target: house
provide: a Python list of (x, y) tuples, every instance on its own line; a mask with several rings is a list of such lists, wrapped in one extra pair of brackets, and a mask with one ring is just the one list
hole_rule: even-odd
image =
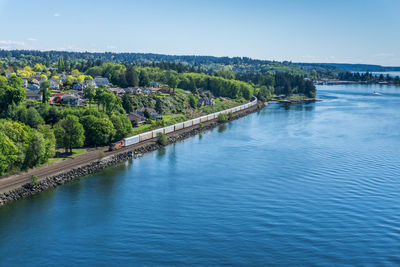
[(26, 91), (26, 95), (25, 99), (27, 100), (31, 100), (42, 101), (42, 93), (40, 91), (36, 90), (28, 90)]
[(74, 83), (72, 87), (73, 90), (81, 91), (85, 89), (85, 85), (82, 83)]
[(29, 90), (36, 91), (40, 90), (40, 86), (36, 84), (31, 84), (27, 86), (28, 91)]
[(95, 82), (96, 86), (101, 87), (108, 87), (110, 84), (108, 79), (103, 77), (97, 76), (94, 79), (94, 84)]
[(84, 80), (83, 85), (84, 83), (85, 89), (87, 86), (91, 86), (96, 87), (96, 85), (94, 81), (95, 80), (91, 80), (87, 79), (89, 80)]
[(158, 90), (162, 93), (170, 94), (174, 94), (174, 89), (169, 89), (171, 88), (165, 86), (163, 87), (160, 88), (162, 89)]
[(51, 82), (50, 86), (50, 89), (54, 90), (58, 90), (60, 87), (59, 81), (55, 79), (49, 79), (50, 84)]
[(58, 93), (56, 94), (52, 94), (52, 96), (50, 98), (50, 103), (56, 104), (60, 104), (61, 102), (62, 96), (66, 94), (64, 93)]
[(124, 88), (125, 94), (134, 94), (135, 92), (135, 88), (133, 87), (126, 87), (128, 88)]
[(142, 87), (141, 92), (147, 95), (151, 94), (153, 92), (149, 89), (151, 88), (143, 88)]
[(200, 98), (198, 102), (198, 107), (205, 106), (211, 106), (215, 104), (215, 101), (213, 99), (206, 96), (205, 96), (201, 98)]
[(110, 88), (108, 89), (116, 95), (119, 96), (121, 96), (125, 94), (125, 90), (121, 88)]
[(143, 123), (145, 123), (145, 117), (138, 114), (139, 113), (133, 112), (127, 115), (127, 116), (130, 120), (132, 124), (133, 127), (134, 125), (134, 127)]
[(150, 114), (150, 118), (155, 120), (159, 120), (162, 119), (162, 115), (158, 114), (154, 109), (150, 108), (139, 108), (141, 109), (137, 109), (136, 112), (139, 115), (143, 117), (145, 117), (145, 114), (144, 116), (146, 109), (149, 114)]
[(60, 103), (65, 105), (78, 106), (82, 106), (84, 103), (84, 101), (79, 97), (75, 95), (69, 94), (71, 95), (66, 95), (62, 96), (61, 102)]

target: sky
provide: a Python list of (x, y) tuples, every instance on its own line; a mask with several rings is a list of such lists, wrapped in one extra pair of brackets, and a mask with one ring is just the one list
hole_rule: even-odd
[(326, 62), (376, 64), (388, 66), (400, 66), (400, 14), (400, 0), (301, 0), (278, 0), (180, 0), (63, 0), (0, 0), (0, 49), (21, 49), (111, 52), (126, 52), (155, 53), (179, 55), (243, 56), (259, 59), (300, 62)]

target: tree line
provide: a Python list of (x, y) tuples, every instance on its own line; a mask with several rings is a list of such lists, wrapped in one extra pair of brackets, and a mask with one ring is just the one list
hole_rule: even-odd
[(361, 73), (357, 72), (351, 73), (353, 72), (342, 72), (337, 75), (337, 78), (340, 80), (348, 81), (363, 82), (372, 83), (385, 82), (393, 84), (400, 84), (400, 77), (398, 76), (393, 77), (388, 74), (385, 75), (381, 74), (377, 75), (369, 72)]

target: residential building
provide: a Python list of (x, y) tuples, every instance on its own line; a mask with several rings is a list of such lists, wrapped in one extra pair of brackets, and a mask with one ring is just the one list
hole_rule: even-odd
[(94, 79), (94, 84), (95, 82), (96, 86), (101, 87), (108, 87), (110, 84), (109, 80), (106, 78), (98, 76), (97, 75)]
[(42, 101), (42, 93), (40, 91), (36, 90), (28, 90), (26, 91), (26, 95), (25, 99), (27, 100), (31, 100)]
[(121, 96), (125, 94), (125, 90), (121, 88), (110, 88), (108, 89), (116, 95), (119, 96)]
[(144, 116), (142, 116), (135, 112), (133, 112), (127, 115), (130, 120), (132, 124), (132, 126), (136, 127), (137, 126), (143, 123), (145, 123), (145, 119)]
[(72, 87), (73, 90), (81, 91), (85, 89), (85, 85), (82, 83), (74, 83)]
[(40, 90), (40, 86), (36, 84), (31, 84), (27, 86), (28, 91), (29, 90), (36, 91)]
[(59, 81), (55, 79), (49, 79), (50, 84), (51, 82), (50, 86), (50, 89), (54, 90), (58, 90), (60, 87)]
[(61, 102), (60, 103), (62, 104), (74, 106), (80, 106), (84, 104), (84, 101), (78, 96), (70, 94), (71, 95), (66, 95), (62, 96)]

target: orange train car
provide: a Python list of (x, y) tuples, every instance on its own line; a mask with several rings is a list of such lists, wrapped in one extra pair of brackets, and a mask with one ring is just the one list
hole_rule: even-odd
[(109, 151), (114, 151), (120, 148), (125, 146), (125, 141), (123, 140), (121, 140), (110, 144), (109, 147)]

